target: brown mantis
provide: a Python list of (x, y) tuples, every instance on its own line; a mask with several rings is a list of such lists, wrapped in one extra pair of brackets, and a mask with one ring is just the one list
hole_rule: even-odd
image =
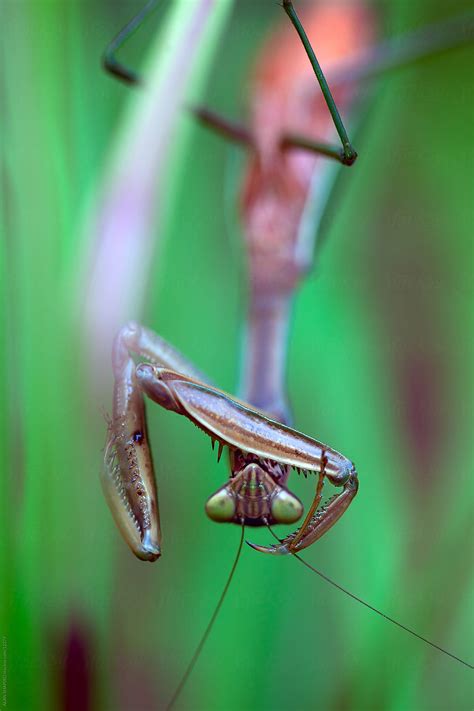
[[(243, 403), (216, 389), (186, 359), (162, 339), (134, 323), (127, 326), (117, 335), (113, 357), (115, 384), (113, 412), (105, 457), (104, 490), (118, 525), (134, 554), (145, 560), (155, 561), (161, 552), (158, 502), (144, 413), (143, 394), (161, 406), (188, 418), (219, 444), (219, 460), (224, 447), (230, 448), (230, 481), (209, 498), (205, 508), (209, 517), (216, 521), (260, 526), (276, 523), (292, 523), (300, 519), (303, 509), (301, 502), (286, 487), (290, 468), (318, 474), (314, 500), (299, 530), (285, 538), (280, 545), (256, 549), (274, 553), (290, 553), (304, 549), (323, 535), (343, 514), (359, 490), (355, 465), (334, 449), (288, 427), (284, 379), (284, 355), (291, 302), (296, 286), (311, 264), (311, 247), (303, 245), (299, 231), (318, 157), (292, 142), (292, 135), (311, 137), (315, 130), (323, 137), (331, 131), (330, 115), (320, 103), (319, 89), (306, 65), (298, 72), (277, 66), (278, 84), (268, 86), (268, 68), (262, 63), (259, 94), (267, 97), (260, 103), (246, 141), (254, 157), (244, 189), (243, 208), (248, 245), (251, 291), (248, 322), (248, 346), (244, 362)], [(356, 6), (340, 26), (346, 43), (356, 51), (362, 50), (370, 35), (364, 11)], [(325, 7), (313, 16), (313, 25), (323, 34), (341, 13)], [(319, 509), (325, 479), (342, 489), (323, 509)], [(299, 41), (296, 35), (284, 33), (277, 41), (287, 41), (289, 57), (294, 53)], [(312, 111), (294, 110), (300, 93), (307, 93)], [(219, 128), (224, 122), (200, 111), (202, 119)], [(356, 156), (345, 135), (343, 141), (353, 162)], [(132, 354), (147, 361), (135, 367)], [(330, 44), (326, 52), (328, 61), (333, 60)], [(342, 92), (346, 103), (353, 91)], [(291, 3), (287, 3), (286, 11), (294, 13)], [(362, 26), (367, 29), (361, 33), (354, 29)], [(273, 50), (265, 53), (273, 58)]]
[[(316, 153), (321, 152), (350, 164), (354, 158), (343, 139), (343, 154), (326, 144), (332, 126), (312, 74), (300, 74), (293, 67), (274, 94), (270, 85), (268, 102), (259, 101), (250, 130), (235, 126), (208, 111), (196, 110), (199, 119), (248, 147), (252, 160), (242, 199), (248, 255), (250, 293), (241, 401), (218, 389), (185, 358), (161, 338), (135, 323), (125, 326), (116, 337), (113, 358), (115, 381), (114, 407), (105, 454), (104, 489), (119, 528), (134, 553), (143, 560), (155, 560), (162, 554), (156, 485), (154, 480), (143, 403), (144, 394), (162, 407), (186, 417), (218, 444), (218, 458), (226, 446), (230, 451), (230, 480), (206, 501), (206, 514), (215, 521), (266, 526), (276, 523), (293, 523), (302, 517), (302, 504), (286, 486), (291, 467), (316, 474), (316, 493), (300, 529), (272, 547), (252, 546), (262, 552), (295, 553), (314, 543), (342, 516), (357, 492), (358, 478), (350, 460), (314, 439), (288, 427), (289, 416), (285, 388), (285, 356), (290, 308), (294, 291), (311, 264), (314, 238), (302, 230), (309, 191), (320, 187), (325, 176)], [(371, 18), (364, 9), (355, 5), (352, 12), (345, 11), (347, 42), (355, 54), (363, 53), (371, 39)], [(274, 52), (285, 40), (278, 36), (267, 53), (273, 66), (283, 57), (275, 73), (291, 67), (287, 54)], [(319, 509), (325, 480), (342, 489), (323, 509)], [(347, 110), (354, 97), (354, 89), (342, 83), (336, 102)], [(297, 96), (303, 95), (312, 111), (293, 113)], [(259, 97), (264, 97), (269, 67), (262, 66)], [(326, 66), (333, 58), (318, 46), (318, 54)], [(318, 14), (315, 25), (324, 25), (324, 17)], [(299, 42), (294, 33), (287, 42)], [(137, 365), (133, 355), (145, 361)]]

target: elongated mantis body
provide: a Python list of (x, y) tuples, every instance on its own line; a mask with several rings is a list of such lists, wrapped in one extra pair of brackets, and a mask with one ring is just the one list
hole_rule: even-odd
[[(243, 130), (202, 109), (195, 110), (198, 118), (249, 148), (250, 163), (241, 198), (249, 277), (249, 298), (240, 393), (240, 400), (214, 387), (210, 380), (162, 338), (136, 323), (127, 324), (116, 337), (113, 356), (115, 383), (114, 404), (105, 453), (103, 483), (108, 502), (124, 538), (137, 557), (153, 562), (162, 554), (157, 489), (154, 478), (143, 403), (144, 395), (164, 408), (185, 417), (217, 443), (219, 459), (224, 447), (230, 450), (230, 478), (206, 503), (206, 513), (214, 521), (256, 526), (298, 522), (304, 512), (300, 500), (286, 488), (291, 467), (317, 476), (314, 499), (299, 529), (272, 546), (252, 546), (262, 552), (295, 554), (315, 542), (339, 520), (358, 491), (358, 479), (353, 462), (332, 448), (288, 426), (290, 417), (285, 384), (285, 362), (291, 304), (296, 288), (311, 266), (315, 236), (308, 227), (307, 207), (318, 188), (323, 193), (327, 175), (320, 152), (337, 159), (338, 151), (324, 148), (332, 137), (332, 122), (306, 57), (301, 53), (301, 64), (289, 62), (300, 40), (289, 25), (266, 46), (255, 76), (255, 102), (250, 127)], [(325, 69), (350, 54), (364, 55), (373, 40), (373, 19), (369, 11), (356, 4), (346, 7), (342, 18), (333, 7), (322, 6), (303, 19), (306, 30)], [(356, 96), (356, 86), (342, 82), (335, 96), (338, 106), (346, 113)], [(320, 510), (325, 480), (341, 490)], [(337, 20), (338, 42), (325, 44), (324, 38)], [(350, 151), (339, 158), (349, 166), (356, 157)]]

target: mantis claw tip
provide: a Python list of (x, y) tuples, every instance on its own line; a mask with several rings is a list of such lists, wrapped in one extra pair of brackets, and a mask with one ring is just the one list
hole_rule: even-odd
[(252, 548), (260, 552), (273, 554), (276, 555), (285, 555), (289, 553), (288, 549), (285, 545), (271, 546), (263, 546), (255, 544), (249, 541), (246, 541), (246, 544)]
[(143, 538), (142, 545), (143, 560), (148, 560), (146, 561), (152, 562), (156, 561), (161, 555), (161, 548), (159, 544), (155, 541), (152, 538), (149, 531), (146, 531)]

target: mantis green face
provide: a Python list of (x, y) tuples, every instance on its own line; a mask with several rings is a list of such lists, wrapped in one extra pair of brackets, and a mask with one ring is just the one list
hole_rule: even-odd
[[(253, 462), (248, 464), (241, 470), (233, 473), (229, 481), (210, 497), (206, 503), (206, 514), (213, 520), (217, 522), (243, 522), (247, 525), (260, 525), (266, 521), (270, 524), (288, 524), (296, 522), (301, 516), (303, 512), (303, 506), (300, 500), (287, 489), (279, 484), (272, 475), (263, 468), (262, 464)], [(287, 473), (282, 471), (282, 478)]]

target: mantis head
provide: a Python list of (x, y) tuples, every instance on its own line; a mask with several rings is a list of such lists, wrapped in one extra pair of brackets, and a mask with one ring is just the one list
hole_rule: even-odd
[(303, 506), (300, 500), (286, 488), (277, 483), (273, 477), (264, 469), (265, 461), (255, 462), (246, 465), (212, 495), (208, 499), (205, 507), (207, 515), (216, 522), (233, 522), (240, 523), (244, 522), (248, 525), (261, 525), (277, 523), (288, 524), (296, 522), (301, 516), (303, 512)]

